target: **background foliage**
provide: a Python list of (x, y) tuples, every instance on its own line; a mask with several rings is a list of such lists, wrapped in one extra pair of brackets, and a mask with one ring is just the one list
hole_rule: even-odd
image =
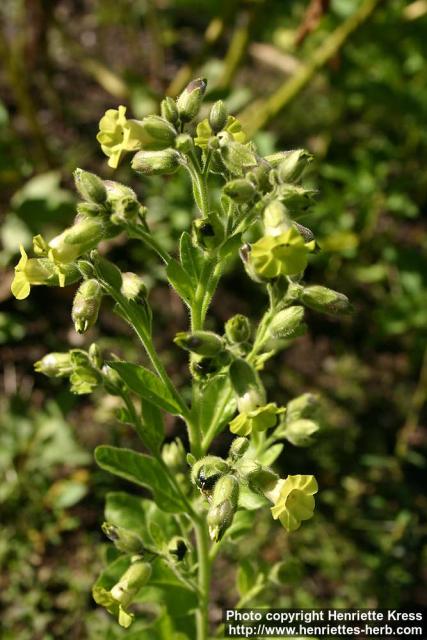
[[(220, 607), (239, 598), (246, 603), (274, 601), (276, 606), (425, 606), (426, 500), (422, 486), (426, 460), (427, 327), (426, 128), (427, 3), (423, 0), (360, 1), (256, 0), (218, 3), (211, 0), (93, 0), (5, 0), (0, 9), (2, 67), (0, 71), (0, 186), (2, 191), (0, 353), (3, 367), (0, 427), (0, 599), (4, 608), (2, 638), (118, 638), (123, 634), (92, 605), (90, 587), (102, 563), (103, 500), (113, 482), (93, 464), (92, 449), (99, 443), (134, 445), (132, 434), (115, 419), (115, 399), (75, 399), (59, 379), (53, 382), (33, 373), (32, 363), (47, 352), (89, 344), (96, 338), (104, 349), (135, 359), (135, 346), (126, 327), (104, 306), (97, 328), (84, 338), (74, 333), (70, 318), (73, 289), (35, 289), (30, 300), (17, 304), (8, 292), (19, 241), (29, 244), (34, 232), (52, 235), (72, 220), (75, 201), (70, 172), (77, 166), (111, 177), (96, 141), (97, 121), (106, 108), (125, 103), (136, 118), (151, 112), (166, 90), (175, 96), (194, 74), (209, 77), (207, 103), (221, 96), (253, 132), (265, 113), (265, 124), (256, 141), (265, 154), (277, 148), (308, 147), (317, 159), (310, 178), (321, 193), (313, 216), (306, 223), (313, 229), (323, 250), (306, 277), (348, 294), (357, 310), (350, 320), (325, 319), (312, 313), (309, 332), (269, 365), (267, 378), (272, 396), (282, 404), (292, 395), (311, 390), (321, 391), (324, 405), (324, 426), (314, 448), (300, 450), (289, 444), (277, 463), (281, 473), (315, 473), (320, 485), (317, 516), (293, 536), (261, 516), (248, 543), (233, 552), (246, 558), (235, 592), (232, 562), (222, 556), (214, 580), (212, 618), (219, 619)], [(157, 339), (175, 382), (185, 383), (184, 355), (171, 342), (176, 332), (185, 328), (181, 304), (168, 288), (154, 257), (133, 240), (125, 253), (121, 237), (114, 241), (113, 255), (120, 267), (150, 275), (151, 299), (156, 313)], [(137, 185), (161, 239), (170, 250), (191, 216), (188, 182), (161, 179)], [(263, 295), (236, 264), (215, 298), (212, 328), (237, 312), (255, 315)], [(284, 562), (265, 593), (250, 592), (255, 577), (280, 559)], [(365, 9), (364, 17), (340, 40), (340, 29)], [(215, 444), (219, 453), (226, 451), (227, 436)], [(135, 182), (124, 167), (115, 176)], [(173, 422), (167, 425), (170, 439), (178, 432)]]

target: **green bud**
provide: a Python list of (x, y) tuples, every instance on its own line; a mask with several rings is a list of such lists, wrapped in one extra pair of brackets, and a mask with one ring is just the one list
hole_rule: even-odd
[(187, 466), (186, 461), (186, 453), (181, 439), (177, 438), (171, 442), (164, 445), (162, 449), (162, 458), (166, 465), (174, 474), (186, 469)]
[(125, 609), (133, 600), (142, 587), (147, 583), (151, 575), (151, 567), (150, 563), (139, 560), (133, 562), (127, 570), (121, 577), (118, 583), (113, 586), (110, 592), (114, 600), (121, 604), (121, 606)]
[(282, 161), (286, 159), (286, 156), (288, 152), (284, 151), (280, 151), (273, 154), (268, 155), (263, 159), (271, 166), (269, 167), (275, 168), (279, 166)]
[(173, 556), (174, 556), (177, 561), (180, 562), (184, 559), (185, 555), (187, 554), (188, 548), (187, 542), (182, 537), (178, 536), (174, 536), (168, 543), (168, 553)]
[(247, 202), (253, 198), (256, 192), (254, 185), (246, 178), (239, 178), (226, 183), (223, 189), (225, 194), (237, 202), (244, 203), (242, 202)]
[(238, 437), (233, 440), (229, 450), (229, 455), (232, 460), (235, 461), (241, 458), (245, 454), (248, 449), (250, 443), (248, 439), (244, 437)]
[(194, 243), (207, 250), (216, 248), (221, 242), (223, 238), (223, 231), (219, 225), (215, 225), (213, 220), (209, 220), (206, 218), (199, 218), (194, 220), (192, 226)]
[(69, 352), (63, 353), (52, 352), (52, 353), (47, 354), (40, 360), (34, 363), (34, 368), (36, 372), (41, 373), (49, 377), (66, 377), (70, 375), (73, 370), (71, 356)]
[(169, 174), (173, 173), (178, 169), (179, 165), (180, 155), (176, 149), (168, 148), (160, 151), (140, 151), (136, 153), (132, 160), (131, 166), (136, 172), (147, 176)]
[(317, 311), (323, 312), (331, 314), (350, 313), (352, 309), (352, 307), (347, 297), (343, 294), (320, 285), (312, 285), (314, 286), (305, 287), (301, 295), (301, 301), (307, 306)]
[(179, 119), (179, 115), (178, 110), (176, 103), (172, 98), (168, 96), (161, 101), (160, 108), (162, 117), (175, 126)]
[(223, 536), (225, 532), (231, 525), (238, 506), (239, 486), (237, 479), (231, 475), (223, 475), (217, 482), (214, 489), (210, 508), (207, 516), (207, 520), (210, 536), (213, 541), (218, 542)]
[(114, 544), (119, 551), (130, 554), (142, 554), (144, 550), (144, 546), (140, 537), (132, 531), (126, 529), (107, 522), (102, 523), (102, 529), (105, 534)]
[(145, 208), (141, 206), (137, 200), (131, 196), (124, 196), (113, 201), (111, 206), (112, 214), (110, 218), (113, 224), (122, 224), (131, 221), (131, 222), (136, 220), (138, 215), (141, 215), (145, 213)]
[(220, 353), (224, 348), (223, 340), (215, 333), (207, 331), (197, 331), (193, 332), (179, 332), (174, 339), (175, 343), (182, 348), (201, 356), (213, 357)]
[(312, 436), (320, 429), (319, 425), (312, 420), (304, 419), (298, 419), (287, 424), (285, 429), (281, 432), (281, 436), (284, 437), (295, 446), (306, 447), (312, 444), (313, 440)]
[(144, 282), (137, 274), (130, 272), (122, 272), (122, 278), (121, 293), (129, 300), (136, 300), (139, 298), (145, 298), (147, 293), (147, 289)]
[(91, 279), (83, 282), (78, 289), (73, 302), (72, 311), (72, 317), (77, 333), (84, 333), (95, 324), (97, 320), (102, 297), (102, 290), (97, 280)]
[(118, 233), (111, 225), (100, 218), (85, 218), (67, 229), (48, 243), (50, 249), (49, 254), (55, 262), (67, 264), (74, 261), (80, 256), (88, 251), (95, 248), (101, 241)]
[(320, 407), (319, 397), (315, 394), (307, 392), (293, 399), (287, 404), (286, 417), (286, 421), (289, 423), (304, 418), (309, 419), (317, 417)]
[(292, 184), (282, 184), (276, 188), (276, 194), (289, 210), (296, 213), (306, 211), (313, 201), (316, 191)]
[(104, 364), (101, 370), (102, 375), (103, 379), (103, 383), (106, 390), (110, 395), (121, 395), (121, 390), (123, 386), (122, 380), (119, 374), (107, 364)]
[(77, 215), (85, 217), (94, 217), (99, 215), (105, 212), (105, 207), (102, 205), (90, 202), (82, 202), (77, 204)]
[(90, 257), (93, 263), (97, 277), (101, 281), (105, 281), (107, 284), (116, 289), (121, 289), (122, 283), (122, 274), (116, 265), (100, 255), (98, 251), (91, 251)]
[(203, 380), (208, 376), (218, 373), (221, 369), (229, 364), (231, 354), (228, 350), (224, 350), (214, 357), (199, 356), (195, 355), (191, 358), (190, 367), (191, 373), (196, 379)]
[(302, 306), (296, 305), (278, 312), (274, 317), (269, 328), (270, 333), (273, 338), (286, 339), (301, 335), (301, 331), (304, 327), (303, 323), (304, 313), (304, 309)]
[(191, 476), (192, 482), (205, 494), (210, 495), (220, 477), (229, 472), (230, 467), (226, 461), (219, 457), (210, 455), (202, 458), (192, 465)]
[(200, 109), (207, 85), (207, 81), (201, 77), (190, 82), (178, 98), (176, 103), (179, 115), (182, 122), (188, 122), (194, 119)]
[(284, 152), (284, 156), (278, 167), (278, 177), (283, 182), (297, 182), (301, 177), (304, 171), (313, 160), (313, 156), (307, 150), (302, 149), (301, 149)]
[(224, 128), (227, 122), (228, 116), (228, 112), (222, 100), (217, 100), (214, 104), (211, 109), (209, 116), (209, 123), (213, 132), (213, 133), (217, 133)]
[[(221, 149), (221, 157), (228, 170), (234, 175), (242, 175), (250, 168), (256, 166), (257, 162), (256, 156), (250, 145), (238, 143), (232, 139), (232, 140), (225, 142), (225, 138), (220, 139)], [(227, 132), (221, 132), (220, 136)]]
[(193, 141), (190, 135), (186, 133), (181, 133), (176, 137), (175, 142), (175, 148), (182, 153), (187, 154), (192, 149), (193, 145)]
[(102, 180), (96, 175), (78, 168), (74, 172), (74, 179), (76, 188), (81, 196), (88, 202), (99, 204), (103, 204), (107, 198), (106, 188)]
[(173, 145), (177, 133), (172, 124), (160, 116), (151, 115), (144, 118), (141, 123), (141, 127), (147, 135), (147, 138), (152, 140), (144, 144), (145, 149), (164, 149)]
[(272, 489), (276, 484), (279, 478), (279, 477), (273, 470), (268, 467), (263, 466), (257, 462), (252, 460), (245, 460), (239, 468), (239, 471), (246, 481), (250, 489), (256, 493), (261, 494)]
[(246, 178), (257, 185), (257, 190), (263, 193), (268, 193), (271, 189), (271, 184), (269, 179), (271, 170), (271, 165), (262, 158), (257, 158), (257, 165), (251, 169), (251, 171), (246, 174)]
[(99, 347), (96, 343), (92, 343), (89, 348), (88, 353), (89, 356), (89, 360), (92, 366), (98, 369), (102, 367), (103, 361), (100, 348)]
[(113, 202), (124, 197), (130, 198), (137, 201), (137, 196), (134, 190), (127, 186), (121, 183), (115, 181), (109, 180), (105, 180), (104, 184), (106, 188), (108, 201)]
[(241, 314), (237, 314), (226, 322), (225, 327), (225, 334), (227, 338), (231, 343), (235, 343), (239, 344), (245, 342), (250, 339), (251, 331), (251, 326), (249, 318)]
[(277, 236), (287, 231), (291, 226), (291, 222), (287, 208), (278, 200), (273, 200), (265, 209), (263, 215), (263, 219), (266, 235)]

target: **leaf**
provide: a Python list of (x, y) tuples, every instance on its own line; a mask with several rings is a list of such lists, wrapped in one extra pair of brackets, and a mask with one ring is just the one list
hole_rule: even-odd
[(275, 444), (267, 449), (261, 456), (259, 456), (258, 460), (262, 465), (267, 466), (272, 465), (279, 456), (283, 449), (284, 445), (282, 444)]
[(166, 273), (170, 283), (181, 298), (189, 305), (191, 304), (193, 297), (193, 283), (191, 277), (176, 260), (171, 260), (166, 269)]
[(252, 511), (262, 508), (267, 504), (267, 500), (263, 497), (252, 492), (247, 487), (241, 486), (239, 496), (239, 507)]
[(236, 400), (228, 376), (216, 376), (207, 383), (202, 394), (203, 401), (201, 402), (199, 422), (202, 433), (206, 434), (212, 424), (217, 425), (216, 434), (220, 431), (222, 426), (229, 421), (236, 409)]
[(156, 405), (143, 398), (141, 405), (141, 411), (144, 423), (143, 430), (140, 435), (147, 447), (154, 452), (159, 452), (160, 448), (165, 436), (164, 429), (164, 424), (161, 412)]
[(198, 248), (193, 245), (190, 234), (188, 232), (184, 231), (181, 236), (180, 241), (180, 248), (179, 246), (181, 264), (183, 268), (192, 278), (195, 284), (196, 284), (200, 276), (203, 260), (203, 252)]
[(114, 447), (102, 444), (95, 449), (95, 460), (102, 469), (136, 484), (150, 489), (159, 508), (170, 513), (177, 513), (185, 511), (185, 506), (180, 495), (157, 460), (150, 456), (127, 449)]
[(175, 415), (180, 415), (182, 411), (162, 380), (155, 374), (149, 370), (137, 364), (120, 361), (112, 361), (108, 363), (111, 368), (117, 371), (122, 379), (130, 389), (152, 404)]
[(233, 521), (231, 525), (227, 531), (227, 538), (234, 541), (237, 540), (250, 530), (253, 526), (255, 514), (254, 511), (244, 510), (239, 509), (235, 515)]
[(242, 244), (241, 233), (238, 233), (228, 238), (220, 248), (218, 254), (220, 259), (223, 259), (227, 257), (238, 250)]
[(254, 584), (256, 577), (257, 572), (255, 568), (251, 562), (246, 559), (241, 560), (238, 568), (236, 581), (237, 585), (236, 584), (240, 597), (241, 597), (247, 594), (250, 590)]

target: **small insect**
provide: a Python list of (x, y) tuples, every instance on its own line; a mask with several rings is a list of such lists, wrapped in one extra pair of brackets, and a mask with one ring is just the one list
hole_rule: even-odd
[(200, 490), (204, 494), (208, 496), (211, 494), (219, 478), (229, 471), (229, 466), (226, 461), (216, 456), (206, 456), (194, 464), (192, 468), (192, 481)]

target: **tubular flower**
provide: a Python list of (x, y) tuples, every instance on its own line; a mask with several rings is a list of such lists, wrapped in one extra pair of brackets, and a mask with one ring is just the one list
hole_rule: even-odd
[(117, 168), (123, 155), (127, 152), (137, 151), (142, 148), (146, 135), (140, 123), (135, 120), (128, 120), (125, 115), (126, 113), (126, 107), (121, 105), (116, 109), (108, 109), (99, 122), (99, 131), (97, 135), (97, 139), (101, 146), (102, 151), (109, 157), (108, 165), (113, 168)]
[(267, 279), (277, 278), (280, 275), (295, 275), (304, 271), (307, 265), (309, 252), (313, 251), (315, 247), (314, 241), (309, 242), (305, 242), (303, 238), (294, 227), (277, 236), (264, 236), (252, 245), (249, 259), (256, 273), (260, 278)]
[(290, 475), (285, 479), (280, 479), (271, 491), (265, 492), (265, 496), (274, 504), (271, 510), (274, 519), (279, 519), (281, 523), (287, 531), (294, 531), (300, 527), (302, 521), (310, 519), (313, 515), (315, 504), (314, 494), (318, 492), (318, 485), (314, 476), (310, 475)]
[[(197, 136), (194, 140), (195, 144), (204, 150), (208, 145), (209, 139), (215, 135), (210, 124), (208, 119), (206, 118), (197, 125)], [(228, 116), (226, 123), (223, 130), (229, 133), (236, 142), (245, 143), (247, 137), (245, 133), (242, 129), (242, 126), (239, 120), (233, 116)]]
[(25, 299), (29, 294), (32, 285), (64, 286), (72, 283), (78, 280), (81, 276), (77, 268), (73, 264), (64, 265), (60, 268), (48, 258), (28, 258), (24, 248), (20, 246), (21, 257), (15, 268), (15, 275), (11, 287), (12, 294), (19, 300)]
[(230, 431), (240, 436), (247, 436), (251, 433), (265, 431), (272, 427), (276, 424), (277, 416), (278, 414), (283, 412), (283, 409), (279, 409), (275, 403), (269, 403), (265, 405), (248, 412), (243, 412), (236, 416), (230, 423)]

